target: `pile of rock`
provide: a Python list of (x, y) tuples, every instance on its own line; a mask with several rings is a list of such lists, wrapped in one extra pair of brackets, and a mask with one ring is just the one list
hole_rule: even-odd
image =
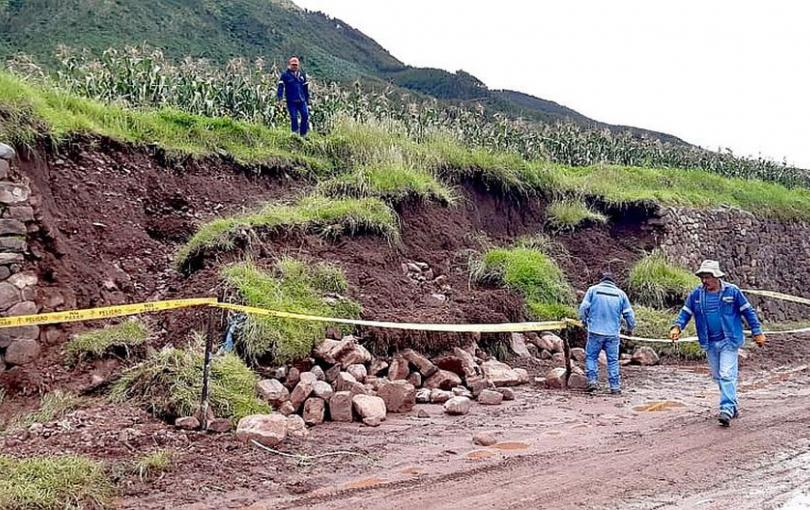
[[(310, 359), (296, 365), (277, 369), (274, 378), (260, 380), (257, 389), (259, 395), (277, 411), (271, 415), (255, 415), (244, 418), (237, 427), (237, 436), (271, 446), (290, 436), (305, 438), (308, 433), (306, 426), (316, 426), (326, 421), (347, 422), (357, 421), (369, 426), (379, 426), (388, 413), (404, 413), (412, 410), (416, 403), (441, 404), (448, 415), (461, 415), (469, 413), (474, 399), (483, 405), (498, 405), (504, 400), (514, 400), (514, 392), (508, 387), (530, 382), (527, 370), (512, 368), (495, 360), (482, 360), (475, 344), (463, 348), (457, 347), (431, 359), (411, 349), (403, 350), (386, 359), (373, 357), (352, 335), (337, 339), (326, 339), (314, 348)], [(260, 432), (266, 429), (268, 433), (264, 435)]]
[[(10, 175), (10, 163), (16, 154), (12, 148), (0, 142), (0, 317), (35, 314), (39, 312), (39, 308), (35, 301), (36, 289), (38, 281), (36, 275), (22, 272), (26, 254), (28, 250), (27, 234), (36, 229), (33, 207), (30, 202), (30, 190), (27, 184), (15, 182)], [(38, 342), (40, 331), (38, 326), (19, 326), (0, 330), (0, 371), (15, 365), (27, 365), (37, 359), (40, 353), (40, 346)]]

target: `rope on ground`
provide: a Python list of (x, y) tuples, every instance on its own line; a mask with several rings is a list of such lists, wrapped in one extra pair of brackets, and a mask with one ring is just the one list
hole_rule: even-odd
[(295, 454), (279, 451), (261, 444), (255, 440), (250, 440), (254, 445), (273, 454), (288, 458), (297, 459), (300, 464), (307, 464), (317, 459), (332, 456), (346, 456), (344, 455), (362, 457), (373, 461), (374, 459), (366, 454), (352, 451), (341, 451), (329, 452), (315, 455)]

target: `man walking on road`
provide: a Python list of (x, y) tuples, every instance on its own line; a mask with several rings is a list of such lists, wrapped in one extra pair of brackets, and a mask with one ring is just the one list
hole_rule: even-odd
[(675, 322), (670, 331), (670, 338), (674, 343), (680, 338), (681, 332), (694, 316), (700, 346), (706, 353), (712, 376), (717, 383), (721, 394), (718, 420), (722, 426), (728, 427), (732, 419), (738, 417), (738, 405), (736, 395), (738, 368), (738, 352), (744, 341), (742, 322), (743, 316), (752, 331), (754, 341), (761, 347), (766, 341), (761, 324), (752, 306), (739, 288), (720, 279), (726, 275), (721, 271), (718, 261), (705, 260), (696, 273), (703, 283), (690, 293)]
[(598, 388), (598, 357), (601, 350), (605, 350), (607, 361), (608, 378), (611, 394), (621, 394), (619, 359), (619, 351), (621, 322), (624, 317), (628, 331), (632, 331), (636, 326), (634, 313), (628, 298), (624, 292), (616, 286), (612, 273), (604, 272), (598, 284), (590, 287), (586, 293), (579, 308), (579, 317), (587, 327), (588, 335), (586, 347), (586, 374), (588, 381), (587, 392), (595, 392)]
[(297, 133), (305, 137), (309, 129), (308, 116), (309, 118), (309, 88), (308, 79), (306, 73), (300, 69), (300, 63), (298, 57), (291, 57), (288, 62), (288, 68), (281, 75), (278, 83), (277, 98), (279, 101), (285, 98), (288, 111), (290, 116), (292, 132)]

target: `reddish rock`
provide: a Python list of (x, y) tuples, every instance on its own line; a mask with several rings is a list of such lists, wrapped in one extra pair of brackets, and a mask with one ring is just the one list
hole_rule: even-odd
[(362, 395), (355, 395), (352, 399), (353, 408), (364, 423), (371, 426), (378, 426), (381, 421), (385, 420), (386, 412), (386, 408), (385, 403), (382, 398), (376, 396)]
[(311, 373), (315, 375), (317, 380), (320, 381), (324, 381), (325, 379), (325, 373), (323, 369), (319, 366), (315, 364), (310, 370)]
[(582, 348), (571, 348), (570, 351), (571, 358), (578, 362), (583, 363), (586, 358), (586, 351)]
[(36, 340), (26, 339), (20, 339), (14, 341), (7, 347), (5, 355), (5, 363), (13, 365), (25, 365), (33, 362), (40, 356), (40, 348), (39, 344)]
[(402, 356), (418, 370), (424, 378), (429, 378), (439, 370), (429, 359), (422, 355), (411, 349), (407, 349), (401, 352)]
[(500, 388), (496, 388), (495, 391), (497, 391), (503, 395), (503, 400), (508, 401), (510, 401), (515, 400), (515, 396), (514, 391), (510, 388), (506, 387), (502, 387)]
[(467, 378), (467, 385), (474, 397), (477, 397), (483, 389), (493, 388), (495, 387), (493, 383), (489, 380), (482, 376), (477, 376), (472, 378)]
[(200, 421), (196, 417), (190, 416), (182, 417), (176, 419), (174, 424), (176, 428), (184, 430), (196, 430), (200, 428)]
[(485, 375), (495, 386), (512, 386), (521, 384), (522, 377), (520, 373), (505, 364), (493, 359), (485, 362), (481, 365)]
[(501, 404), (503, 400), (503, 396), (501, 393), (494, 390), (486, 389), (481, 392), (477, 399), (480, 404), (485, 405), (497, 405)]
[(257, 385), (257, 391), (260, 397), (269, 403), (275, 408), (285, 401), (290, 400), (290, 394), (288, 389), (279, 381), (275, 379), (265, 379), (258, 382)]
[(367, 370), (364, 364), (353, 364), (346, 367), (346, 371), (353, 376), (356, 381), (363, 383), (367, 375)]
[(290, 389), (293, 389), (298, 383), (300, 379), (300, 375), (301, 373), (299, 369), (294, 367), (290, 367), (290, 368), (287, 372), (287, 377), (285, 381), (285, 385)]
[(566, 372), (565, 368), (557, 367), (547, 372), (545, 379), (545, 384), (547, 388), (564, 389), (566, 386)]
[(337, 377), (334, 383), (334, 387), (336, 391), (343, 391), (350, 390), (355, 383), (357, 383), (356, 379), (352, 375), (347, 372), (340, 372)]
[(457, 396), (450, 399), (444, 403), (444, 409), (447, 414), (452, 415), (466, 415), (470, 410), (472, 402), (469, 398)]
[(445, 390), (450, 390), (454, 387), (460, 385), (462, 382), (460, 377), (454, 373), (446, 370), (437, 369), (435, 373), (424, 381), (424, 387), (432, 389), (437, 388)]
[(331, 384), (335, 382), (338, 376), (341, 372), (341, 368), (340, 365), (334, 365), (325, 372), (325, 381)]
[(303, 417), (304, 422), (308, 425), (317, 425), (323, 423), (325, 416), (325, 401), (321, 398), (315, 397), (311, 397), (304, 402)]
[(495, 438), (493, 434), (486, 432), (478, 432), (473, 435), (473, 440), (474, 444), (486, 447), (490, 446), (498, 442), (496, 438)]
[(632, 358), (632, 363), (647, 366), (657, 365), (659, 362), (659, 358), (657, 354), (651, 347), (647, 346), (642, 346), (637, 348), (633, 353)]
[(207, 422), (207, 430), (211, 432), (218, 433), (225, 433), (230, 432), (232, 425), (229, 419), (223, 418), (215, 418)]
[(324, 381), (316, 381), (313, 386), (313, 390), (312, 395), (325, 400), (329, 400), (334, 393), (332, 386), (328, 383)]
[[(429, 403), (431, 400), (431, 395), (432, 391), (426, 388), (422, 388), (417, 390), (415, 399), (417, 403)], [(435, 391), (441, 391), (440, 389)]]
[(375, 376), (379, 377), (381, 373), (385, 371), (389, 366), (387, 362), (381, 359), (377, 358), (373, 359), (368, 370), (368, 375)]
[(286, 421), (286, 429), (287, 437), (300, 440), (305, 440), (309, 435), (309, 431), (307, 428), (304, 418), (296, 414), (287, 416)]
[(530, 357), (531, 355), (527, 348), (526, 344), (526, 340), (523, 334), (519, 333), (513, 332), (510, 337), (510, 347), (513, 352), (520, 357)]
[(558, 336), (549, 332), (545, 332), (540, 338), (543, 344), (537, 346), (548, 350), (553, 353), (558, 352), (564, 352), (564, 341)]
[(420, 373), (418, 372), (413, 372), (407, 376), (409, 377), (405, 380), (414, 386), (414, 387), (418, 388), (422, 386), (422, 377)]
[(266, 415), (252, 415), (242, 418), (237, 425), (236, 437), (241, 440), (248, 442), (252, 440), (269, 447), (273, 447), (283, 442), (286, 437), (287, 425), (287, 418), (277, 413)]
[(290, 415), (296, 412), (296, 410), (292, 403), (289, 400), (284, 402), (278, 407), (277, 411), (284, 416)]
[(329, 400), (329, 413), (332, 420), (338, 422), (352, 422), (352, 399), (353, 395), (348, 391), (337, 391)]
[(585, 390), (588, 385), (588, 381), (586, 376), (580, 373), (572, 372), (569, 377), (567, 383), (567, 388), (574, 390)]
[(430, 391), (430, 403), (444, 403), (454, 397), (454, 395), (451, 391), (447, 391), (439, 389), (434, 389)]
[(334, 364), (336, 361), (332, 354), (333, 349), (341, 342), (327, 338), (313, 348), (312, 355), (317, 359), (325, 362), (329, 364)]
[(399, 380), (404, 380), (408, 377), (409, 373), (408, 361), (400, 355), (395, 355), (392, 360), (388, 368), (388, 377), (390, 381)]
[(383, 399), (386, 408), (389, 412), (398, 413), (402, 413), (410, 411), (414, 406), (416, 402), (416, 388), (411, 384), (405, 381), (398, 380), (381, 385), (378, 390), (378, 396)]
[[(313, 375), (312, 377), (302, 377), (299, 382), (293, 390), (290, 396), (290, 401), (296, 410), (300, 409), (304, 402), (309, 398), (313, 391), (315, 382), (317, 382)], [(310, 374), (309, 372), (304, 374)]]

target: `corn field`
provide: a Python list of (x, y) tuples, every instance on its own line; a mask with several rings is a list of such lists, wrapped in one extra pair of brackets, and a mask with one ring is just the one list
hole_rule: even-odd
[[(483, 107), (452, 106), (411, 94), (394, 87), (383, 87), (379, 90), (365, 90), (359, 85), (318, 84), (317, 77), (310, 77), (312, 102), (311, 121), (317, 131), (328, 134), (334, 120), (340, 116), (348, 116), (356, 120), (394, 121), (404, 126), (409, 136), (417, 141), (438, 130), (449, 132), (469, 146), (516, 153), (528, 159), (542, 159), (573, 166), (581, 166), (602, 163), (645, 167), (702, 169), (728, 177), (753, 178), (776, 182), (789, 186), (810, 187), (810, 171), (760, 158), (740, 158), (729, 151), (719, 152), (635, 136), (628, 131), (617, 134), (605, 129), (591, 129), (568, 122), (548, 123), (529, 122), (486, 111)], [(260, 59), (251, 62), (235, 58), (222, 68), (203, 60), (187, 58), (173, 63), (158, 49), (146, 47), (128, 47), (122, 50), (111, 48), (98, 57), (88, 52), (59, 48), (57, 69), (46, 71), (22, 56), (8, 63), (11, 70), (28, 78), (49, 80), (64, 89), (90, 98), (137, 107), (172, 106), (193, 114), (228, 117), (275, 126), (288, 123), (286, 108), (276, 100), (278, 68)]]

